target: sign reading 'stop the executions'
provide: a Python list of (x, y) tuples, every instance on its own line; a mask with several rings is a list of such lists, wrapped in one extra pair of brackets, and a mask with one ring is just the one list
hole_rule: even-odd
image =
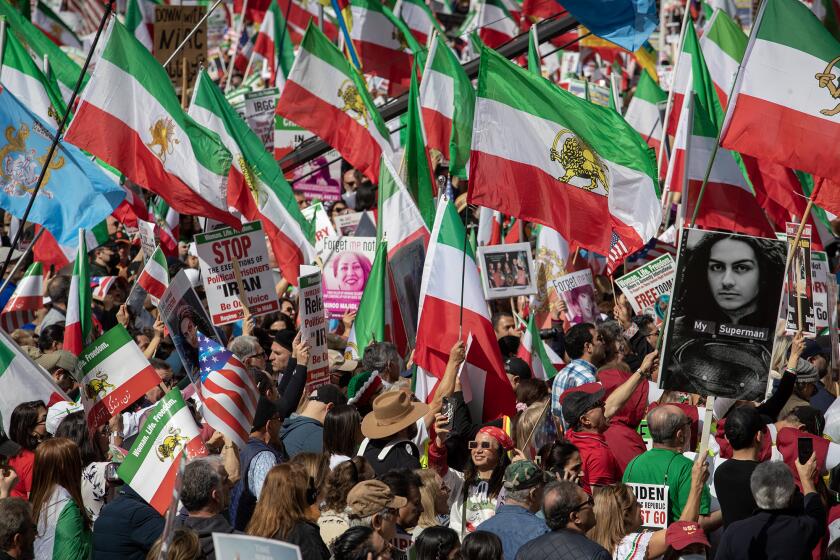
[[(196, 235), (196, 245), (209, 309), (214, 326), (236, 321), (244, 317), (243, 299), (251, 315), (256, 316), (279, 310), (279, 302), (276, 295), (271, 268), (268, 261), (266, 241), (260, 222), (252, 222), (243, 225), (241, 231), (226, 227), (210, 232)], [(234, 262), (238, 264), (244, 295), (240, 293)]]

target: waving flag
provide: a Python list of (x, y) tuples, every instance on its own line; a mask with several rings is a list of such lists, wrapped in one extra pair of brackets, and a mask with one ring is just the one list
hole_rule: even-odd
[(377, 231), (378, 238), (387, 240), (389, 258), (393, 258), (400, 250), (408, 246), (418, 239), (423, 239), (424, 247), (428, 243), (429, 231), (417, 206), (405, 185), (398, 176), (390, 162), (383, 156), (380, 167), (380, 174), (378, 184), (378, 210)]
[(442, 34), (444, 32), (440, 24), (437, 20), (432, 11), (423, 0), (398, 0), (394, 8), (394, 14), (404, 22), (417, 40), (420, 45), (426, 45), (428, 37), (435, 29)]
[(477, 26), (480, 39), (486, 45), (491, 48), (495, 48), (509, 41), (519, 33), (519, 26), (518, 21), (510, 12), (504, 0), (478, 0), (478, 8), (475, 25)]
[(562, 5), (594, 34), (601, 38), (606, 39), (632, 52), (640, 48), (649, 37), (658, 24), (657, 4), (655, 0), (563, 0)]
[(259, 71), (264, 62), (268, 69), (269, 83), (281, 87), (284, 83), (294, 61), (294, 51), (283, 15), (280, 11), (277, 0), (272, 0), (262, 22), (256, 37), (248, 66), (251, 71)]
[(367, 346), (373, 342), (385, 340), (386, 295), (388, 291), (386, 287), (387, 277), (387, 241), (380, 241), (377, 245), (374, 261), (358, 307), (357, 313), (349, 334), (347, 346), (345, 353), (355, 360), (360, 360)]
[(23, 277), (17, 285), (14, 292), (0, 314), (0, 325), (8, 333), (34, 320), (36, 311), (43, 307), (43, 295), (44, 291), (43, 274), (43, 268), (41, 262), (34, 262), (26, 271)]
[(157, 246), (151, 256), (146, 263), (136, 282), (150, 295), (152, 303), (157, 306), (161, 297), (169, 284), (169, 274), (166, 259), (160, 246)]
[(83, 49), (83, 45), (80, 39), (61, 17), (57, 14), (42, 0), (35, 0), (33, 7), (34, 9), (31, 15), (31, 22), (40, 29), (56, 44), (78, 49)]
[(69, 289), (65, 325), (64, 349), (78, 356), (84, 347), (90, 340), (92, 333), (91, 305), (92, 299), (87, 248), (84, 230), (79, 229), (78, 234), (78, 247)]
[(413, 70), (411, 74), (407, 115), (407, 130), (404, 151), (404, 166), (405, 172), (404, 181), (409, 191), (417, 202), (418, 207), (427, 225), (431, 226), (434, 220), (434, 206), (435, 186), (432, 166), (426, 148), (425, 136), (420, 108), (418, 88), (416, 74)]
[(128, 0), (126, 7), (125, 20), (125, 26), (134, 36), (138, 41), (150, 51), (153, 51), (153, 39), (150, 31), (150, 27), (154, 22), (154, 2), (151, 0)]
[(247, 444), (252, 425), (259, 395), (252, 377), (241, 362), (230, 352), (213, 340), (198, 332), (199, 348), (199, 362), (201, 373), (201, 395), (204, 418), (209, 425), (231, 439), (241, 450)]
[(546, 380), (552, 379), (556, 374), (563, 361), (550, 347), (544, 344), (540, 335), (540, 330), (536, 322), (536, 316), (533, 312), (529, 318), (526, 329), (522, 336), (517, 355), (528, 364), (537, 379)]

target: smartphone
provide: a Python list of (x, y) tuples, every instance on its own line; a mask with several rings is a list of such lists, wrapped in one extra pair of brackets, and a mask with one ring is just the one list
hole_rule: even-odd
[(813, 439), (806, 437), (798, 437), (798, 457), (799, 463), (804, 465), (810, 458), (813, 453)]
[(441, 414), (447, 418), (446, 430), (447, 429), (451, 432), (453, 425), (453, 420), (455, 404), (453, 400), (449, 397), (444, 396), (442, 400), (441, 409)]
[(113, 462), (111, 462), (106, 465), (105, 472), (105, 479), (107, 483), (113, 486), (123, 484), (117, 473), (117, 470), (120, 464)]

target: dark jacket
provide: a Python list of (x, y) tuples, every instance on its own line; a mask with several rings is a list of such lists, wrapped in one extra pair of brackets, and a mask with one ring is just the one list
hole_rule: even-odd
[(604, 548), (582, 534), (562, 529), (547, 533), (527, 543), (520, 548), (515, 560), (549, 559), (554, 560), (612, 560), (611, 554)]
[(295, 525), (285, 539), (278, 539), (287, 542), (296, 545), (300, 548), (301, 556), (302, 560), (330, 560), (330, 554), (329, 550), (322, 540), (318, 525), (305, 521), (301, 521)]
[(162, 534), (165, 522), (163, 517), (140, 497), (133, 489), (125, 485), (114, 500), (103, 507), (99, 516), (94, 524), (93, 537), (93, 556), (95, 560), (145, 560), (146, 555), (154, 543)]
[(252, 437), (240, 453), (240, 467), (241, 477), (234, 487), (231, 498), (230, 513), (233, 526), (240, 531), (244, 530), (251, 518), (258, 498), (251, 493), (249, 482), (249, 472), (252, 460), (262, 452), (269, 452), (274, 454), (277, 465), (285, 460), (283, 453), (257, 439)]
[(420, 454), (415, 444), (409, 441), (401, 441), (394, 444), (386, 453), (384, 449), (392, 444), (391, 439), (369, 440), (362, 455), (369, 463), (378, 477), (391, 470), (398, 469), (406, 469), (415, 470), (420, 468)]
[(299, 415), (284, 420), (280, 435), (282, 441), (287, 454), (291, 458), (300, 453), (308, 452), (319, 454), (323, 452), (323, 424), (316, 419)]
[(197, 533), (199, 538), (201, 553), (197, 560), (215, 560), (215, 553), (212, 533), (241, 533), (234, 529), (223, 515), (219, 514), (209, 518), (193, 517), (189, 516), (184, 518), (180, 517), (176, 518), (176, 527), (186, 527), (191, 529)]
[(725, 530), (717, 551), (715, 560), (752, 560), (785, 560), (810, 559), (812, 551), (826, 531), (826, 512), (817, 493), (813, 492), (804, 497), (804, 511), (800, 513), (794, 510), (759, 510), (751, 517), (731, 524)]

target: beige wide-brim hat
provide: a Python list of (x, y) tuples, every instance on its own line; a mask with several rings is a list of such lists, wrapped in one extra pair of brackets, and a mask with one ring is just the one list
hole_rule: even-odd
[(398, 391), (389, 391), (381, 394), (374, 399), (372, 406), (373, 410), (364, 417), (361, 428), (364, 436), (370, 439), (381, 439), (394, 435), (414, 423), (428, 412), (429, 406), (424, 403), (412, 401), (410, 393), (406, 391), (400, 390)]

